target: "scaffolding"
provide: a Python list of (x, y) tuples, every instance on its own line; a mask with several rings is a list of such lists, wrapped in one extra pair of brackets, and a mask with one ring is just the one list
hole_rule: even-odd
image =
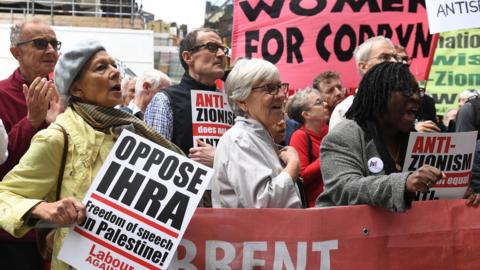
[(143, 27), (147, 21), (147, 17), (152, 15), (142, 10), (138, 5), (135, 0), (28, 0), (24, 1), (12, 0), (0, 0), (0, 14), (10, 14), (13, 22), (14, 15), (22, 15), (26, 17), (28, 15), (43, 15), (50, 16), (53, 22), (53, 16), (84, 17), (109, 18), (119, 18), (123, 23), (123, 19), (129, 19), (132, 25), (137, 18), (141, 20)]

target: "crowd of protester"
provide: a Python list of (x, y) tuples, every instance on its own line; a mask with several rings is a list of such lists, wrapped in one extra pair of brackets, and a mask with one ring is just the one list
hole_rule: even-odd
[[(82, 222), (86, 216), (85, 206), (80, 203), (122, 129), (128, 129), (175, 152), (214, 169), (210, 192), (206, 191), (199, 206), (227, 208), (283, 208), (324, 207), (361, 204), (378, 206), (394, 212), (402, 212), (410, 209), (416, 192), (426, 192), (446, 174), (426, 164), (413, 172), (402, 172), (410, 132), (468, 131), (480, 129), (480, 102), (478, 90), (467, 90), (460, 95), (460, 108), (448, 110), (441, 121), (437, 120), (434, 101), (416, 81), (409, 68), (410, 59), (404, 47), (392, 43), (390, 39), (380, 36), (373, 37), (360, 44), (354, 52), (354, 64), (362, 79), (353, 95), (349, 95), (336, 70), (319, 71), (311, 86), (288, 97), (289, 83), (281, 81), (281, 74), (275, 65), (262, 59), (241, 59), (236, 61), (231, 70), (226, 71), (228, 50), (217, 30), (204, 28), (189, 32), (180, 43), (179, 57), (185, 72), (179, 84), (175, 84), (159, 70), (146, 70), (137, 77), (123, 77), (113, 59), (98, 40), (84, 40), (59, 54), (61, 44), (51, 26), (34, 17), (11, 27), (10, 52), (18, 62), (18, 67), (9, 78), (0, 81), (0, 226), (0, 260), (7, 269), (40, 269), (42, 262), (31, 231), (40, 221), (66, 226)], [(193, 144), (191, 90), (219, 92), (217, 80), (225, 80), (224, 91), (236, 117), (234, 125), (221, 137), (216, 147), (200, 140)], [(480, 205), (480, 155), (475, 155), (472, 184), (465, 195), (467, 206)], [(55, 230), (51, 269), (69, 269), (68, 265), (55, 259), (68, 230), (63, 228)], [(23, 238), (16, 240), (9, 235)], [(480, 142), (476, 151), (480, 154)]]

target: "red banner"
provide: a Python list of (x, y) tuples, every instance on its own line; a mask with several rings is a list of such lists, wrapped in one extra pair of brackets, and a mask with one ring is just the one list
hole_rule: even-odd
[(407, 213), (392, 213), (382, 209), (368, 206), (358, 206), (300, 210), (278, 209), (198, 209), (189, 226), (169, 269), (354, 269), (358, 270), (387, 269), (471, 269), (479, 269), (480, 261), (480, 209), (467, 208), (464, 200), (416, 202)]
[(429, 33), (424, 0), (408, 1), (350, 1), (340, 0), (336, 1), (316, 0), (234, 0), (234, 12), (232, 38), (232, 51), (233, 59), (240, 56), (262, 58), (275, 64), (281, 71), (282, 80), (288, 82), (295, 89), (310, 86), (315, 76), (324, 71), (330, 70), (340, 72), (343, 84), (351, 88), (357, 88), (360, 79), (352, 56), (355, 48), (371, 36), (382, 35), (391, 38), (394, 43), (406, 47), (409, 55), (414, 58), (410, 68), (418, 80), (425, 80), (427, 67), (432, 45), (432, 37)]

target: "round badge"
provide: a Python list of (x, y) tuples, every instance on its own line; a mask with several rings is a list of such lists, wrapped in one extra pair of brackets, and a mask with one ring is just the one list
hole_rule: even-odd
[(378, 173), (382, 171), (384, 166), (383, 162), (380, 158), (376, 157), (373, 157), (368, 160), (368, 167), (370, 172), (374, 173)]

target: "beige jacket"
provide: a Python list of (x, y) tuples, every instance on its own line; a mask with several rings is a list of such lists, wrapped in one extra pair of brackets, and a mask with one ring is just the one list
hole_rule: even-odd
[[(30, 148), (22, 158), (17, 166), (8, 173), (0, 184), (0, 227), (16, 237), (21, 237), (31, 229), (27, 224), (26, 218), (30, 210), (43, 199), (50, 201), (55, 200), (56, 183), (62, 156), (64, 140), (62, 133), (57, 125), (51, 124), (48, 128), (37, 133), (32, 140)], [(96, 131), (71, 109), (67, 108), (66, 112), (57, 118), (56, 122), (64, 127), (67, 132), (69, 141), (68, 146), (68, 151), (62, 185), (61, 198), (74, 196), (81, 201), (113, 146), (116, 136)], [(52, 263), (52, 269), (72, 269), (68, 265), (55, 259), (58, 253), (68, 230), (64, 228), (56, 231)]]

